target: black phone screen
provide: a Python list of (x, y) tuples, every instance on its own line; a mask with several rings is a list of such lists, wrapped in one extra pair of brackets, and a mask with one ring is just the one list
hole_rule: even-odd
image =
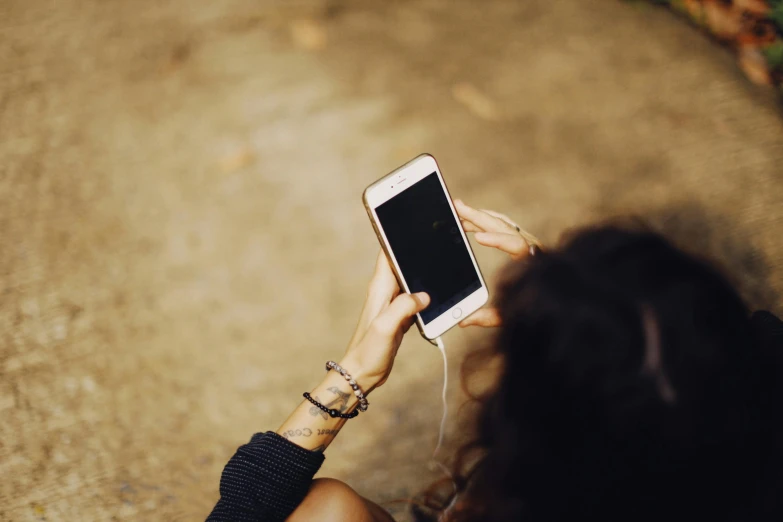
[(378, 218), (411, 293), (426, 291), (431, 299), (430, 305), (420, 314), (424, 323), (428, 323), (480, 288), (481, 282), (472, 262), (467, 246), (460, 233), (457, 223), (437, 174), (434, 172), (376, 208)]

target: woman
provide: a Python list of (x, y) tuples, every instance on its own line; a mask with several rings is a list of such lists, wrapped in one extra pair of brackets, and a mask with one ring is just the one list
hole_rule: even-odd
[[(464, 521), (537, 521), (783, 520), (781, 485), (781, 374), (777, 351), (783, 331), (780, 321), (764, 311), (751, 317), (734, 288), (712, 266), (680, 251), (655, 233), (609, 226), (583, 230), (571, 236), (558, 248), (528, 256), (529, 244), (504, 215), (476, 210), (457, 200), (456, 206), (465, 228), (480, 244), (504, 250), (516, 259), (505, 275), (495, 309), (480, 310), (461, 325), (499, 326), (491, 354), (503, 362), (496, 383), (483, 399), (474, 442), (458, 453), (454, 468), (455, 485), (446, 489), (435, 487), (422, 497), (416, 516), (423, 520)], [(384, 510), (337, 480), (312, 478), (324, 460), (323, 453), (355, 409), (366, 409), (366, 396), (387, 381), (402, 337), (417, 313), (428, 306), (427, 295), (402, 295), (384, 255), (379, 256), (357, 329), (343, 358), (275, 433), (256, 434), (226, 465), (220, 484), (221, 498), (208, 520), (381, 522), (392, 520)]]

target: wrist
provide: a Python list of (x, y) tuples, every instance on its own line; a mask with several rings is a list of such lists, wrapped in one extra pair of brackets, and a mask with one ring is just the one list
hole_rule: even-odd
[(382, 375), (377, 375), (373, 372), (366, 369), (360, 362), (353, 358), (349, 357), (344, 357), (338, 364), (346, 370), (358, 385), (362, 392), (366, 395), (370, 393), (382, 380)]

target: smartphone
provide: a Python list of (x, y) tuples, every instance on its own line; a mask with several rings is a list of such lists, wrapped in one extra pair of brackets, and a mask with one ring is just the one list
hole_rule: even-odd
[(462, 226), (437, 163), (431, 155), (423, 154), (372, 184), (364, 191), (363, 201), (379, 241), (388, 258), (402, 289), (407, 293), (427, 292), (431, 299), (429, 306), (417, 315), (416, 322), (421, 334), (428, 339), (435, 339), (484, 305), (488, 299), (488, 290)]

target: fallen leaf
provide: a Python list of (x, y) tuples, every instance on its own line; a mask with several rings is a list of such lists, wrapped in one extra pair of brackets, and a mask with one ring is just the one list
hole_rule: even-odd
[(737, 8), (741, 10), (750, 12), (761, 15), (766, 15), (770, 10), (770, 6), (763, 0), (734, 0), (733, 5)]
[(323, 49), (326, 45), (327, 39), (326, 31), (323, 25), (313, 20), (305, 19), (300, 19), (292, 23), (290, 28), (292, 39), (295, 45), (300, 48), (312, 51)]
[(741, 50), (739, 54), (739, 65), (749, 79), (756, 84), (765, 85), (769, 85), (772, 83), (766, 59), (760, 50), (748, 47)]
[(734, 37), (739, 33), (742, 28), (742, 19), (739, 13), (718, 3), (704, 4), (704, 20), (708, 28), (719, 38), (729, 39)]
[(256, 159), (255, 154), (251, 148), (247, 147), (241, 147), (223, 156), (219, 162), (221, 170), (225, 173), (231, 173), (242, 169), (252, 164)]
[(499, 119), (499, 114), (495, 102), (488, 97), (472, 84), (463, 82), (453, 86), (452, 90), (452, 94), (456, 101), (465, 106), (472, 114), (483, 119), (493, 121)]

